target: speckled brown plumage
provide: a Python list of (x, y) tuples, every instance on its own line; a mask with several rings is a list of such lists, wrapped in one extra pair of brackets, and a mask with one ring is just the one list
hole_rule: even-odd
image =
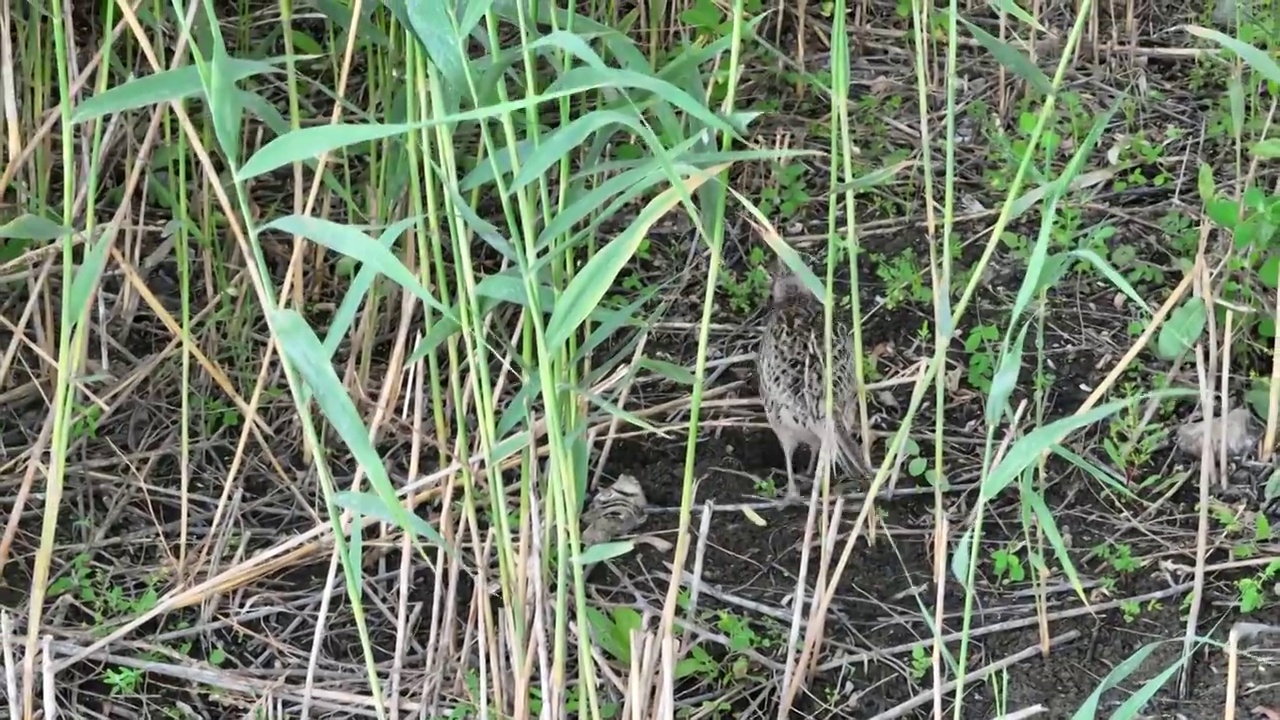
[[(828, 435), (825, 408), (824, 361), (824, 304), (793, 273), (775, 266), (770, 304), (757, 357), (757, 374), (760, 394), (769, 422), (784, 451), (788, 480), (787, 497), (793, 500), (799, 498), (793, 466), (794, 451), (802, 442), (812, 450), (808, 473), (813, 474), (823, 437)], [(856, 394), (853, 339), (847, 316), (836, 311), (833, 316), (832, 351), (834, 366), (832, 374), (835, 448), (837, 459), (856, 472), (867, 472), (861, 449), (852, 437), (856, 408)]]
[(584, 528), (581, 537), (583, 547), (610, 541), (632, 531), (644, 523), (647, 512), (647, 499), (638, 481), (632, 476), (623, 474), (611, 485), (598, 491), (582, 515), (581, 521)]

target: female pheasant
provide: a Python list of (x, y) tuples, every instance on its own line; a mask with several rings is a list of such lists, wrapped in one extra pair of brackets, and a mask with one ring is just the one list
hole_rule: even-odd
[(834, 422), (828, 424), (825, 409), (825, 390), (824, 303), (809, 290), (800, 279), (779, 262), (774, 266), (770, 302), (757, 358), (759, 390), (769, 423), (783, 449), (788, 477), (787, 500), (799, 500), (793, 465), (793, 453), (800, 443), (807, 445), (811, 452), (808, 474), (813, 475), (824, 436), (834, 439), (837, 458), (848, 468), (866, 474), (870, 472), (863, 459), (861, 447), (852, 437), (857, 411), (853, 337), (848, 318), (836, 311), (833, 316), (832, 353), (834, 367), (832, 374)]

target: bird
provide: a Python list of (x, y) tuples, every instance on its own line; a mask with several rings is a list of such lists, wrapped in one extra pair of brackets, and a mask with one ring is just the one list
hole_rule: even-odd
[[(613, 484), (598, 491), (580, 515), (582, 529), (580, 539), (583, 550), (595, 545), (609, 542), (629, 533), (643, 524), (647, 516), (648, 502), (639, 481), (633, 476), (622, 473)], [(479, 571), (471, 570), (473, 577), (485, 574), (490, 594), (496, 595), (502, 588), (496, 563), (491, 563), (489, 567)], [(588, 575), (598, 562), (586, 562), (583, 567), (584, 577)]]
[(870, 473), (859, 445), (852, 436), (857, 410), (856, 379), (852, 330), (848, 318), (838, 311), (833, 313), (832, 348), (833, 369), (832, 378), (834, 422), (828, 422), (825, 401), (825, 355), (824, 303), (804, 285), (801, 279), (777, 260), (771, 271), (771, 291), (756, 361), (759, 390), (769, 423), (784, 452), (788, 481), (786, 499), (793, 502), (799, 500), (793, 461), (794, 452), (802, 442), (810, 448), (811, 454), (808, 475), (813, 475), (824, 437), (834, 437), (836, 457), (850, 469), (865, 475)]
[(639, 481), (633, 476), (623, 473), (613, 484), (598, 491), (580, 517), (584, 528), (580, 539), (584, 548), (614, 539), (630, 532), (643, 524), (647, 513), (647, 500)]

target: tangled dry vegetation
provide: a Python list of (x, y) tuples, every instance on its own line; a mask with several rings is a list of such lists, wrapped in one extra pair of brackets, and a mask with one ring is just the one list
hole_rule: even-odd
[[(11, 717), (338, 717), (523, 718), (1280, 717), (1277, 497), (1271, 453), (1276, 428), (1277, 142), (1271, 138), (1280, 70), (1273, 58), (1280, 32), (1265, 0), (1236, 23), (1179, 1), (966, 3), (957, 22), (919, 2), (766, 4), (761, 0), (592, 3), (570, 16), (558, 3), (287, 3), (238, 3), (9, 7), (2, 66), (7, 132), (0, 253), (0, 637)], [(878, 472), (855, 494), (806, 493), (806, 508), (781, 502), (785, 463), (759, 402), (753, 353), (778, 255), (857, 326), (859, 433)]]

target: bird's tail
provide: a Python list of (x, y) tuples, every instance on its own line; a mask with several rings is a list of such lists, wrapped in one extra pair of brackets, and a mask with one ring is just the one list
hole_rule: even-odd
[(874, 475), (874, 469), (869, 466), (864, 458), (861, 445), (854, 437), (857, 426), (857, 403), (851, 398), (842, 408), (840, 420), (835, 425), (834, 432), (840, 457), (846, 463), (846, 470), (865, 475)]
[(874, 474), (873, 470), (864, 459), (860, 443), (853, 439), (850, 433), (840, 429), (835, 434), (839, 451), (838, 456), (843, 462), (847, 471), (865, 476)]
[(861, 445), (854, 438), (852, 433), (838, 422), (827, 422), (824, 433), (826, 437), (821, 442), (823, 447), (831, 454), (831, 461), (838, 465), (842, 471), (854, 475), (866, 477), (874, 473), (863, 458)]

